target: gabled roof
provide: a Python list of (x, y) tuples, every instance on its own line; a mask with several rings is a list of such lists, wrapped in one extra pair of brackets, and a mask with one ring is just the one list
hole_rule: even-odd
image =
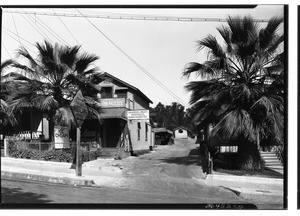
[(191, 132), (191, 130), (185, 127), (181, 126), (174, 128), (173, 131), (180, 129), (183, 129)]
[(154, 133), (159, 133), (163, 132), (171, 134), (173, 134), (172, 131), (171, 131), (166, 128), (154, 128), (152, 129)]
[(148, 101), (148, 102), (153, 103), (146, 95), (137, 88), (118, 78), (106, 72), (105, 72), (103, 73), (102, 73), (98, 75), (97, 75), (100, 79), (106, 77), (108, 77), (122, 84), (135, 91), (141, 96)]

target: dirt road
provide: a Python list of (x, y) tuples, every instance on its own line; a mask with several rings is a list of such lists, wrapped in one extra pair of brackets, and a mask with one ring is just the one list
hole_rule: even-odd
[[(200, 165), (200, 160), (197, 147), (199, 146), (195, 144), (195, 140), (189, 139), (176, 139), (174, 145), (162, 146), (158, 146), (153, 152), (137, 157), (130, 157), (116, 162), (112, 165), (118, 167), (122, 170), (122, 175), (124, 179), (120, 187), (134, 189), (146, 193), (172, 195), (176, 199), (180, 198), (180, 200), (189, 203), (193, 203), (198, 202), (201, 196), (201, 202), (225, 203), (240, 203), (241, 201), (235, 194), (227, 190), (221, 188), (208, 186), (205, 183), (205, 176)], [(152, 200), (152, 202), (161, 203), (161, 200)], [(203, 179), (203, 183), (201, 183), (201, 179)]]

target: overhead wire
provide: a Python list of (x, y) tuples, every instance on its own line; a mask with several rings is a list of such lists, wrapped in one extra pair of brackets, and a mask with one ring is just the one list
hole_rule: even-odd
[(99, 31), (107, 40), (111, 43), (122, 53), (132, 62), (143, 72), (149, 77), (162, 88), (169, 94), (179, 102), (185, 105), (188, 105), (182, 100), (168, 88), (161, 82), (157, 79), (149, 72), (145, 69), (130, 56), (121, 48), (114, 42), (102, 31), (93, 23), (86, 17), (77, 9), (76, 9), (82, 16), (83, 17)]
[[(17, 35), (16, 34), (3, 26), (1, 27), (5, 29), (3, 30), (5, 30), (8, 31), (8, 32), (4, 32), (6, 31), (3, 32), (5, 33), (9, 36), (13, 39), (18, 42), (18, 39), (14, 38), (12, 35), (9, 35), (11, 34)], [(35, 54), (38, 54), (36, 52), (31, 49), (27, 46), (23, 44), (23, 46)], [(21, 39), (25, 41), (33, 46), (35, 46), (35, 45), (25, 39), (20, 36), (20, 40)], [(9, 33), (8, 33), (9, 31), (11, 33), (9, 34)]]
[[(107, 19), (113, 19), (134, 20), (155, 21), (168, 21), (187, 22), (227, 22), (227, 18), (221, 18), (199, 17), (183, 17), (161, 16), (143, 15), (137, 14), (131, 15), (131, 14), (107, 12), (108, 15), (99, 15), (99, 13), (84, 15), (84, 17), (92, 18)], [(73, 13), (69, 13), (63, 12), (62, 13), (38, 12), (17, 11), (11, 10), (7, 10), (3, 12), (6, 13), (19, 13), (28, 14), (28, 13), (41, 15), (48, 16), (55, 16), (76, 17), (80, 17), (82, 16)], [(255, 19), (256, 22), (267, 22), (270, 20), (266, 19)], [(105, 13), (106, 12), (102, 12), (102, 14)], [(116, 15), (111, 15), (111, 14), (115, 14)]]
[(18, 32), (15, 21), (14, 16), (14, 14), (11, 14), (12, 16), (13, 21), (16, 33), (17, 33), (18, 39), (20, 46), (22, 45), (20, 41), (19, 35)]
[[(76, 42), (79, 46), (79, 43), (75, 37), (69, 29), (58, 15), (57, 17), (67, 30)], [(55, 12), (53, 13), (56, 13), (54, 9), (51, 9)], [(83, 47), (82, 49), (84, 50)]]
[(7, 53), (10, 58), (11, 60), (12, 58), (7, 49), (5, 45), (4, 44), (3, 42), (2, 44)]
[(55, 32), (45, 23), (37, 16), (36, 17), (39, 21), (36, 22), (42, 27), (54, 37), (63, 44), (66, 44), (70, 46), (70, 44), (62, 38)]
[(46, 36), (44, 32), (37, 29), (39, 27), (37, 26), (35, 27), (22, 13), (23, 18), (38, 32), (44, 39), (47, 38), (48, 40), (48, 37)]

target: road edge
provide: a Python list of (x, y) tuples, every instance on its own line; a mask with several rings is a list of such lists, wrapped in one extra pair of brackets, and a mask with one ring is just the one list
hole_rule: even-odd
[(61, 177), (54, 177), (42, 175), (32, 174), (15, 172), (5, 171), (1, 171), (1, 178), (14, 179), (32, 180), (35, 181), (53, 183), (60, 184), (64, 184), (78, 186), (78, 185), (83, 186), (94, 186), (95, 184), (93, 180), (81, 179), (77, 178)]

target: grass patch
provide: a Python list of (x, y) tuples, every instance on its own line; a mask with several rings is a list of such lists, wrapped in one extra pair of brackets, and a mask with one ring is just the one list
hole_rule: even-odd
[(259, 177), (270, 178), (283, 178), (283, 175), (280, 173), (265, 167), (264, 168), (264, 164), (262, 165), (262, 169), (258, 170), (246, 169), (244, 167), (244, 169), (239, 166), (240, 162), (240, 159), (234, 154), (222, 154), (224, 155), (219, 155), (214, 161), (214, 172), (217, 174), (223, 175), (230, 174), (228, 175), (245, 176)]

